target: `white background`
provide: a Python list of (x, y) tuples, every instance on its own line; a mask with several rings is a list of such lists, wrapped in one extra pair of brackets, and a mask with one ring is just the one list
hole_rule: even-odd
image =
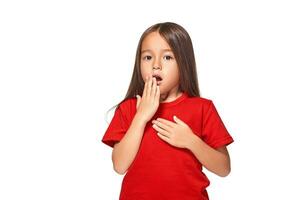
[(59, 199), (118, 200), (122, 177), (113, 171), (111, 159), (111, 148), (101, 143), (101, 139), (108, 125), (105, 119), (106, 111), (120, 101), (124, 97), (128, 87), (132, 72), (137, 44), (142, 32), (151, 25), (160, 22), (171, 21), (182, 25), (189, 33), (193, 42), (197, 65), (200, 91), (203, 97), (213, 100), (228, 130), (236, 141), (228, 146), (231, 158), (232, 170), (228, 177), (222, 178), (204, 170), (211, 181), (208, 191), (211, 200), (300, 199), (298, 187), (300, 166), (298, 153), (300, 99), (299, 95), (300, 39), (300, 8), (297, 1), (269, 1), (263, 0), (241, 1), (169, 1), (110, 1), (105, 3), (98, 1), (1, 1), (0, 6), (0, 184), (0, 199), (6, 200), (17, 199), (47, 200)]

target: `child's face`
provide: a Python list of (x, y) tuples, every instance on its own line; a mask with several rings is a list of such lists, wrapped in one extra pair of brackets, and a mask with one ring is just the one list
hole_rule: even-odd
[(170, 92), (177, 92), (179, 83), (179, 73), (178, 66), (173, 53), (170, 47), (167, 42), (162, 38), (158, 32), (152, 32), (143, 39), (141, 50), (141, 71), (142, 77), (145, 83), (146, 77), (148, 74), (154, 75), (158, 75), (163, 79), (157, 82), (160, 88), (160, 93), (162, 94)]

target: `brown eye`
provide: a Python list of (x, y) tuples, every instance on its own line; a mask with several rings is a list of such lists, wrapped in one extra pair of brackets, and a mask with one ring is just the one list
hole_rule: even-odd
[(170, 56), (166, 56), (164, 57), (168, 59), (166, 60), (169, 60), (173, 58)]
[(144, 60), (150, 60), (151, 58), (151, 56), (146, 56), (145, 55)]

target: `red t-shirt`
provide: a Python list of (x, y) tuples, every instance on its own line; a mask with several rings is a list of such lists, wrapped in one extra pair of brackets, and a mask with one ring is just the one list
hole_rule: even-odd
[[(209, 199), (206, 188), (211, 183), (202, 171), (202, 165), (189, 149), (175, 147), (160, 139), (152, 125), (152, 120), (158, 118), (163, 118), (175, 122), (172, 117), (175, 115), (189, 126), (197, 136), (198, 136), (211, 147), (215, 148), (232, 143), (233, 139), (225, 127), (212, 101), (202, 97), (190, 97), (185, 91), (181, 96), (171, 102), (160, 103), (158, 110), (151, 120), (146, 125), (139, 149), (134, 160), (128, 169), (123, 179), (120, 195), (120, 200), (205, 200)], [(127, 131), (136, 112), (136, 98), (130, 98), (121, 103), (119, 107), (115, 111), (114, 115), (102, 139), (102, 142), (112, 147), (118, 141), (120, 141)]]

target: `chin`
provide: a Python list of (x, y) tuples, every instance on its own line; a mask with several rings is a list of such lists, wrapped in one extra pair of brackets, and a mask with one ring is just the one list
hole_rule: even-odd
[(168, 94), (168, 92), (162, 91), (160, 92), (160, 96), (164, 96)]

